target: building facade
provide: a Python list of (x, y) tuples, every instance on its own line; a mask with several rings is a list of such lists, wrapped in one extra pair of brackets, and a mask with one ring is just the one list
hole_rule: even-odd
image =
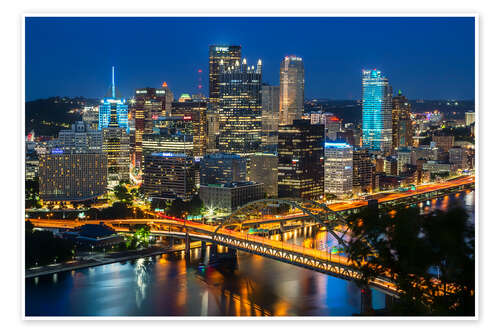
[(57, 148), (48, 153), (39, 156), (39, 192), (41, 200), (46, 201), (81, 201), (93, 199), (105, 193), (107, 182), (107, 159), (105, 154), (101, 153), (73, 153)]
[(99, 108), (99, 120), (98, 129), (101, 130), (110, 126), (114, 126), (124, 128), (128, 134), (129, 130), (128, 107), (125, 99), (121, 98), (115, 85), (115, 78), (114, 67), (112, 67), (112, 84), (111, 88), (106, 97), (102, 99)]
[(380, 70), (363, 70), (362, 75), (362, 118), (363, 140), (363, 147), (373, 151), (379, 151), (383, 153), (390, 153), (392, 142), (392, 109), (391, 105), (392, 99), (392, 95), (388, 80), (382, 74)]
[(400, 147), (409, 147), (413, 146), (413, 132), (411, 116), (411, 105), (406, 97), (402, 95), (401, 89), (399, 90), (397, 96), (392, 97), (392, 147), (393, 151)]
[(371, 154), (365, 149), (358, 149), (353, 149), (353, 194), (357, 195), (361, 193), (373, 193), (373, 180), (375, 168), (372, 162)]
[(324, 146), (324, 188), (325, 194), (332, 194), (338, 197), (347, 197), (352, 195), (353, 179), (353, 147), (344, 142), (336, 141), (331, 142), (327, 141)]
[(145, 155), (143, 181), (143, 187), (146, 194), (150, 197), (155, 197), (171, 199), (178, 198), (185, 200), (190, 200), (193, 196), (195, 192), (195, 167), (193, 158), (184, 154), (164, 153), (154, 153)]
[(217, 184), (222, 184), (232, 182), (246, 181), (246, 160), (238, 155), (232, 154), (225, 154), (219, 153), (205, 156), (200, 162), (200, 185)]
[(190, 99), (183, 102), (176, 102), (172, 103), (172, 116), (181, 116), (184, 121), (191, 122), (192, 133), (190, 133), (193, 139), (193, 155), (196, 157), (202, 157), (206, 155), (207, 151), (208, 138), (207, 107), (208, 104), (206, 99)]
[(278, 134), (279, 116), (280, 86), (263, 85), (262, 86), (262, 151), (276, 151), (277, 147)]
[(68, 130), (61, 130), (59, 133), (58, 139), (60, 143), (60, 148), (66, 152), (79, 153), (91, 153), (93, 152), (98, 153), (102, 152), (103, 142), (102, 131), (92, 129), (90, 125), (82, 121), (78, 121), (70, 127), (72, 128)]
[(262, 183), (264, 187), (264, 192), (267, 197), (277, 197), (278, 193), (278, 158), (277, 154), (273, 153), (256, 153), (248, 156), (248, 163), (247, 172), (249, 180), (258, 183)]
[(262, 119), (262, 102), (261, 95), (262, 73), (261, 68), (262, 64), (259, 59), (257, 67), (247, 65), (246, 61), (244, 58), (241, 64), (237, 61), (234, 66), (226, 69), (222, 69), (219, 75), (219, 101), (218, 124), (218, 148), (220, 152), (233, 154), (246, 155), (259, 151), (261, 143)]
[(302, 117), (304, 110), (304, 88), (305, 84), (304, 67), (302, 58), (294, 56), (287, 56), (281, 61), (280, 68), (280, 95), (279, 118), (279, 125), (289, 125), (293, 124), (293, 121)]
[(229, 182), (231, 183), (222, 184), (200, 185), (200, 197), (206, 207), (218, 210), (225, 213), (229, 213), (249, 202), (265, 198), (263, 184), (252, 182)]
[(297, 197), (315, 200), (321, 198), (324, 192), (324, 167), (323, 165), (324, 125), (311, 125), (309, 120), (295, 120), (292, 125), (286, 125), (280, 126), (278, 137), (278, 197)]

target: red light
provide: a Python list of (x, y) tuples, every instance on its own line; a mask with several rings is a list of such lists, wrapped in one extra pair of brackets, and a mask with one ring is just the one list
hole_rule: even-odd
[(185, 116), (184, 115), (183, 120), (190, 120), (193, 118), (190, 116)]
[(198, 69), (198, 73), (202, 73), (202, 70), (200, 69)]

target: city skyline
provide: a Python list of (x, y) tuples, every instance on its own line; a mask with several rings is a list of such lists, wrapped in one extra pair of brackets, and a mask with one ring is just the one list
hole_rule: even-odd
[[(81, 96), (96, 98), (104, 96), (109, 87), (109, 67), (117, 67), (117, 84), (125, 97), (131, 97), (137, 87), (160, 87), (165, 80), (177, 99), (181, 93), (198, 93), (198, 69), (202, 70), (202, 93), (208, 96), (208, 48), (214, 44), (239, 45), (250, 64), (263, 59), (263, 82), (275, 85), (279, 83), (279, 65), (285, 55), (296, 55), (305, 59), (305, 98), (360, 99), (361, 89), (359, 82), (362, 69), (378, 68), (388, 76), (395, 91), (402, 89), (410, 99), (448, 99), (467, 100), (474, 99), (474, 17), (385, 18), (326, 17), (264, 18), (253, 17), (241, 18), (190, 18), (186, 17), (174, 18), (145, 17), (141, 18), (61, 18), (40, 17), (26, 19), (26, 101), (53, 96)], [(144, 48), (130, 48), (134, 41), (155, 45), (151, 52), (144, 52)], [(276, 39), (276, 30), (296, 29), (297, 24), (302, 28), (295, 34), (282, 34)], [(328, 35), (317, 32), (322, 30), (345, 31), (345, 33)], [(101, 32), (108, 31), (113, 34), (114, 42), (110, 44), (108, 35)], [(379, 39), (365, 35), (368, 28), (373, 36), (385, 36)], [(163, 30), (169, 33), (158, 34)]]

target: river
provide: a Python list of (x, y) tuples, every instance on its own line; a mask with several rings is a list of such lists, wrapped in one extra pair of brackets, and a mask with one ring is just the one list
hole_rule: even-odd
[[(26, 316), (351, 316), (361, 312), (361, 293), (355, 283), (248, 253), (237, 252), (237, 265), (229, 264), (201, 266), (201, 249), (193, 249), (189, 261), (180, 253), (144, 258), (34, 278), (26, 279), (25, 292)], [(456, 204), (463, 205), (474, 220), (474, 191), (468, 191), (420, 204), (422, 212), (437, 209), (446, 209)], [(306, 242), (315, 247), (325, 249), (335, 244), (333, 237), (319, 230), (311, 235), (300, 232), (291, 232), (286, 235), (287, 240), (299, 243)], [(385, 295), (379, 291), (373, 290), (373, 309), (385, 308)]]

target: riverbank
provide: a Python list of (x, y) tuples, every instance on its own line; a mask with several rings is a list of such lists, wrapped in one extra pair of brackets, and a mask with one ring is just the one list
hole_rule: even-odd
[(118, 262), (137, 259), (141, 258), (179, 251), (183, 249), (162, 247), (155, 246), (145, 249), (130, 251), (114, 252), (100, 256), (96, 255), (95, 257), (79, 260), (75, 260), (68, 262), (30, 268), (25, 270), (25, 278), (32, 278), (57, 273), (79, 269), (103, 265)]

